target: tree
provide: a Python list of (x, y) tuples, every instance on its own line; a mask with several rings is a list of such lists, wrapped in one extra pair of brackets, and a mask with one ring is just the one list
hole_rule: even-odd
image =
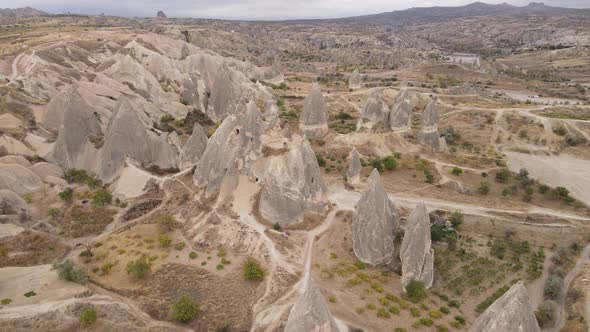
[(87, 308), (81, 313), (80, 317), (80, 321), (85, 324), (90, 325), (96, 322), (97, 318), (97, 313), (95, 309), (91, 308)]
[(462, 168), (458, 167), (455, 166), (452, 171), (452, 174), (456, 176), (458, 176), (462, 174), (463, 172)]
[(173, 318), (180, 322), (185, 323), (192, 321), (200, 312), (200, 305), (193, 300), (187, 296), (182, 296), (172, 307)]
[(371, 166), (379, 171), (379, 173), (382, 173), (384, 169), (383, 166), (383, 165), (380, 159), (376, 159), (371, 162)]
[(464, 217), (463, 213), (460, 211), (455, 211), (450, 215), (449, 220), (453, 227), (453, 228), (458, 229), (461, 224), (463, 223)]
[(507, 169), (503, 169), (499, 171), (498, 171), (495, 176), (496, 181), (499, 182), (503, 183), (507, 181), (509, 179), (510, 175), (510, 171)]
[(96, 206), (97, 206), (101, 207), (111, 203), (112, 201), (112, 195), (108, 190), (104, 189), (100, 189), (96, 190), (92, 197), (93, 201), (91, 202)]
[(549, 299), (554, 300), (558, 299), (562, 294), (563, 280), (560, 276), (556, 275), (551, 275), (547, 280), (545, 283), (544, 289), (544, 293), (545, 297)]
[(70, 260), (67, 260), (60, 264), (55, 264), (54, 267), (56, 270), (60, 279), (80, 283), (85, 283), (88, 279), (87, 273), (81, 268), (76, 268)]
[(149, 260), (146, 256), (142, 256), (136, 260), (132, 261), (129, 262), (127, 266), (127, 273), (132, 275), (137, 278), (141, 278), (145, 277), (150, 270), (150, 264)]
[(265, 273), (263, 269), (257, 261), (253, 259), (247, 259), (243, 266), (244, 272), (244, 277), (248, 280), (253, 280), (258, 281), (263, 279)]
[(397, 164), (396, 160), (393, 157), (389, 156), (383, 159), (383, 164), (387, 170), (394, 170), (397, 168)]
[(538, 306), (538, 308), (535, 314), (538, 322), (541, 327), (546, 327), (550, 326), (553, 321), (556, 308), (557, 307), (555, 302), (550, 300), (546, 300)]
[(416, 280), (411, 280), (405, 288), (407, 294), (411, 301), (415, 303), (419, 302), (426, 297), (426, 289), (424, 283)]

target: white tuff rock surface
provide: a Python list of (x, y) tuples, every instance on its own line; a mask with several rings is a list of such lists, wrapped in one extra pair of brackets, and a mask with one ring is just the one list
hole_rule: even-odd
[(347, 178), (347, 183), (352, 186), (358, 186), (360, 183), (360, 172), (362, 168), (362, 165), (360, 160), (360, 156), (356, 148), (353, 148), (350, 153), (348, 162), (348, 166), (346, 174)]
[(410, 281), (414, 280), (422, 282), (429, 289), (433, 283), (434, 259), (434, 253), (431, 247), (430, 219), (424, 202), (420, 202), (412, 212), (408, 218), (400, 251), (400, 257), (402, 265), (402, 275), (401, 282), (404, 289)]
[(301, 135), (309, 139), (321, 138), (328, 133), (327, 117), (326, 112), (325, 99), (318, 84), (314, 84), (304, 101), (303, 113), (302, 113), (299, 126)]
[(289, 315), (285, 329), (285, 332), (314, 332), (318, 331), (329, 332), (339, 332), (339, 329), (329, 310), (328, 306), (320, 291), (312, 284), (311, 280), (308, 280), (306, 289), (292, 308)]
[(393, 259), (395, 235), (399, 227), (399, 218), (392, 202), (385, 191), (378, 172), (375, 168), (369, 177), (366, 190), (362, 194), (357, 206), (357, 210), (352, 222), (352, 230), (353, 250), (358, 259), (365, 263), (375, 266), (390, 263)]

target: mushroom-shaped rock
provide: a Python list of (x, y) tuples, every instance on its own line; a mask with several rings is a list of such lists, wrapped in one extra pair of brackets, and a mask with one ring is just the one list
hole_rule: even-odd
[(97, 175), (106, 182), (112, 181), (120, 172), (124, 166), (124, 162), (127, 157), (147, 167), (156, 166), (161, 169), (172, 169), (177, 167), (178, 152), (171, 135), (167, 133), (156, 133), (150, 129), (150, 119), (130, 100), (124, 97), (118, 104), (105, 133), (105, 140), (100, 157), (101, 162), (98, 168)]
[(411, 124), (411, 119), (412, 109), (410, 101), (407, 91), (404, 89), (399, 93), (390, 113), (389, 122), (391, 129), (401, 129), (410, 128)]
[(192, 135), (182, 148), (180, 155), (179, 168), (183, 170), (190, 168), (198, 162), (203, 154), (206, 148), (208, 139), (202, 127), (197, 123), (195, 123), (193, 128)]
[(23, 195), (41, 189), (42, 181), (38, 175), (29, 169), (17, 164), (0, 164), (0, 189), (5, 189), (10, 190), (19, 195)]
[(27, 209), (27, 203), (19, 195), (14, 192), (10, 190), (4, 189), (0, 189), (0, 215), (18, 214), (22, 209)]
[(312, 284), (311, 280), (308, 280), (306, 288), (292, 308), (289, 315), (285, 329), (285, 332), (339, 332), (339, 329), (329, 310), (329, 308), (321, 292)]
[(369, 177), (367, 188), (362, 194), (360, 200), (357, 205), (357, 210), (352, 222), (352, 230), (353, 250), (358, 259), (368, 264), (375, 266), (391, 262), (393, 258), (395, 234), (399, 226), (399, 218), (392, 202), (385, 191), (378, 172), (375, 168)]
[(305, 213), (322, 213), (327, 205), (326, 189), (316, 157), (308, 141), (295, 141), (286, 155), (276, 157), (270, 161), (267, 171), (261, 196), (259, 209), (262, 216), (273, 224), (277, 223), (283, 227), (302, 221)]
[(239, 171), (243, 169), (251, 160), (255, 158), (260, 151), (260, 137), (263, 128), (262, 117), (255, 103), (250, 102), (245, 113), (240, 115), (233, 115), (226, 118), (208, 141), (207, 146), (197, 165), (194, 175), (194, 181), (197, 186), (206, 187), (206, 196), (209, 197), (218, 193), (224, 178), (234, 167)]
[(408, 218), (400, 251), (400, 257), (402, 265), (402, 276), (401, 281), (404, 288), (413, 280), (420, 281), (428, 288), (432, 286), (433, 280), (433, 275), (434, 253), (431, 247), (431, 242), (430, 219), (424, 202), (420, 202), (413, 211)]
[(350, 75), (349, 80), (349, 89), (354, 90), (360, 89), (361, 88), (362, 78), (358, 70), (356, 70)]
[(372, 123), (384, 123), (384, 124), (388, 123), (389, 117), (389, 108), (385, 102), (381, 90), (377, 89), (373, 89), (364, 107), (362, 115), (363, 119), (369, 120)]
[(353, 148), (349, 156), (348, 166), (346, 174), (347, 178), (347, 183), (352, 186), (356, 186), (360, 184), (360, 172), (362, 168), (362, 165), (360, 160), (360, 156), (356, 148)]
[(512, 332), (516, 331), (531, 332), (541, 332), (528, 296), (527, 289), (521, 281), (514, 285), (479, 316), (470, 329), (469, 332)]
[(304, 105), (299, 127), (302, 135), (309, 139), (321, 138), (328, 133), (328, 129), (326, 112), (325, 99), (318, 84), (314, 84), (304, 101)]
[(6, 155), (8, 156), (0, 157), (0, 164), (17, 164), (26, 167), (30, 167), (31, 165), (29, 161), (25, 158), (23, 156), (13, 155)]
[(64, 178), (64, 173), (62, 169), (58, 166), (50, 163), (44, 162), (39, 162), (34, 164), (30, 169), (34, 172), (44, 181), (46, 181), (48, 177), (60, 178)]

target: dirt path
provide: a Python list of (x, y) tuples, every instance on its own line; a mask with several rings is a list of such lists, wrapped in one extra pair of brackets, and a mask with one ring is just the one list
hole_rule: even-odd
[(558, 332), (564, 327), (565, 323), (566, 312), (565, 303), (566, 295), (571, 283), (580, 272), (582, 267), (588, 262), (590, 261), (590, 244), (584, 248), (573, 269), (568, 273), (564, 279), (563, 295), (559, 301), (558, 305), (559, 309), (557, 313), (556, 323), (553, 329), (547, 330), (553, 332)]

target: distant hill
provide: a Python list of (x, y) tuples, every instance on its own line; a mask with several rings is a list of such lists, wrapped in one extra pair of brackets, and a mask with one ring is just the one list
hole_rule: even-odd
[(590, 15), (590, 9), (579, 9), (555, 7), (548, 6), (543, 3), (532, 2), (525, 6), (521, 7), (511, 5), (506, 3), (494, 5), (481, 2), (476, 2), (464, 6), (450, 7), (419, 7), (396, 11), (370, 15), (327, 20), (324, 21), (350, 22), (395, 25), (399, 25), (415, 23), (425, 23), (445, 21), (460, 18), (480, 16), (503, 15)]
[(12, 9), (8, 8), (4, 9), (0, 8), (0, 17), (29, 17), (44, 16), (49, 15), (48, 13), (29, 7), (23, 7), (25, 8), (20, 8)]

